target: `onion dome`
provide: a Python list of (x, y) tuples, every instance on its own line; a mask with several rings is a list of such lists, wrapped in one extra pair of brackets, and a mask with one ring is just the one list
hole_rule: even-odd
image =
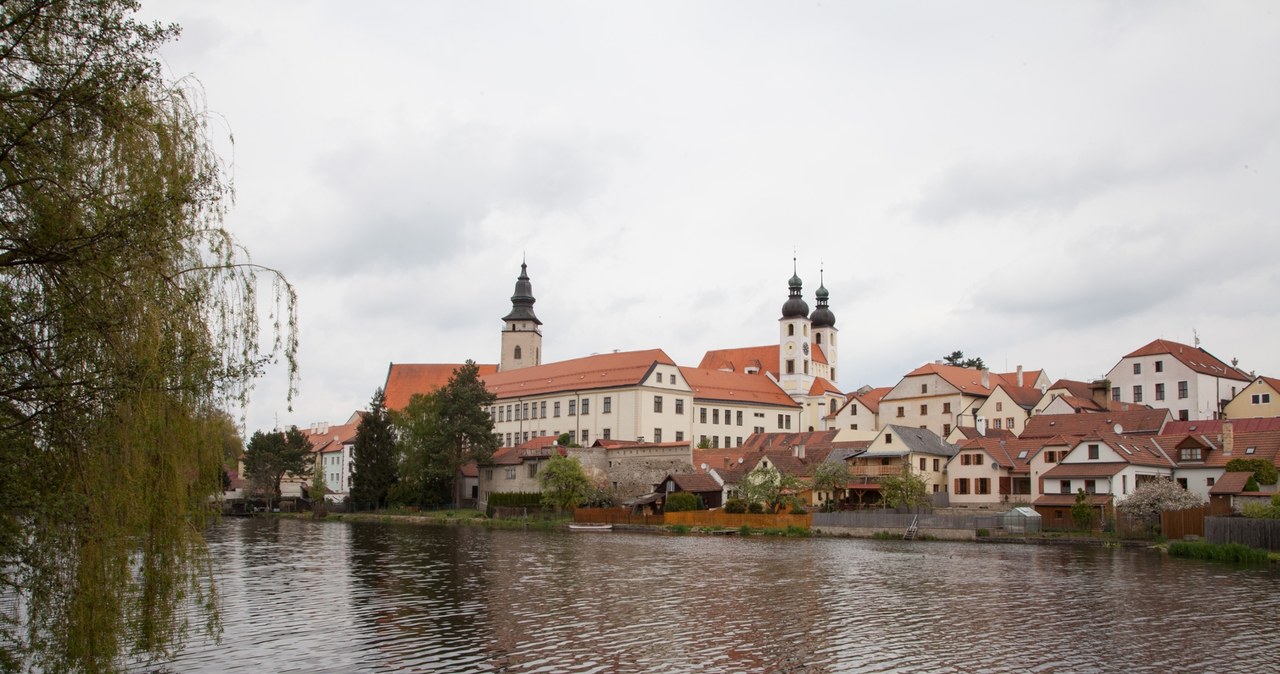
[(789, 296), (782, 308), (782, 318), (804, 318), (808, 316), (809, 312), (809, 307), (802, 297), (802, 282), (793, 268), (793, 275), (789, 281)]
[(508, 321), (530, 321), (541, 326), (541, 322), (536, 316), (533, 310), (533, 305), (536, 301), (533, 295), (530, 279), (527, 273), (527, 264), (522, 262), (520, 274), (515, 285), (514, 293), (511, 298), (512, 304), (512, 311), (501, 320)]
[(814, 328), (821, 328), (834, 327), (835, 321), (835, 317), (832, 311), (828, 307), (829, 292), (820, 281), (820, 286), (816, 292), (817, 306), (809, 317)]

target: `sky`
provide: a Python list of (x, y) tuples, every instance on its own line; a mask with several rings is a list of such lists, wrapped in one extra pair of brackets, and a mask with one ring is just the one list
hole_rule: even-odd
[(501, 329), (522, 259), (527, 261), (543, 331), (544, 363), (616, 350), (661, 348), (681, 365), (697, 365), (706, 350), (775, 343), (794, 258), (810, 307), (820, 279), (828, 290), (840, 335), (839, 387), (890, 386), (914, 368), (960, 349), (998, 371), (1045, 368), (1050, 378), (1101, 378), (1127, 353), (1157, 338), (1194, 343), (1247, 371), (1280, 376), (1280, 5), (1272, 2), (700, 2), (388, 2), (144, 0), (143, 17), (182, 25), (182, 37), (160, 51), (167, 76), (203, 95), (212, 140), (228, 164), (236, 195), (225, 224), (259, 263), (281, 270), (298, 291), (300, 381), (290, 410), (284, 367), (268, 368), (245, 414), (246, 432), (287, 424), (338, 423), (366, 405), (392, 362), (497, 362)]

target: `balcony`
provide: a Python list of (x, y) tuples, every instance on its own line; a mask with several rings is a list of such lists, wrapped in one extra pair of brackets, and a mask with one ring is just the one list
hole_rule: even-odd
[(901, 471), (901, 465), (873, 465), (871, 466), (850, 466), (847, 471), (851, 476), (860, 477), (877, 477), (898, 475)]

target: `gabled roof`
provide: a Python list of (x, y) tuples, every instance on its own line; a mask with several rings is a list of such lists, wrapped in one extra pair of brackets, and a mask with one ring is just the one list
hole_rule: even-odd
[(1092, 399), (1092, 385), (1087, 382), (1064, 379), (1059, 379), (1049, 386), (1045, 391), (1065, 390), (1072, 396), (1079, 398), (1088, 399)]
[(987, 385), (983, 386), (983, 371), (970, 368), (934, 363), (930, 363), (922, 366), (908, 373), (904, 378), (920, 376), (937, 375), (964, 394), (979, 396), (989, 396), (994, 386), (1004, 382), (999, 375), (987, 372)]
[(1014, 386), (1003, 382), (993, 387), (993, 395), (996, 388), (1004, 391), (1014, 403), (1025, 410), (1031, 410), (1040, 400), (1044, 395), (1038, 388), (1027, 386), (1022, 387)]
[(1078, 412), (1100, 412), (1107, 411), (1107, 407), (1090, 398), (1079, 397), (1072, 395), (1060, 395), (1056, 397)]
[(723, 490), (718, 482), (708, 474), (702, 473), (673, 473), (666, 476), (654, 486), (658, 487), (668, 480), (674, 481), (681, 491), (697, 493), (719, 492)]
[(891, 387), (880, 387), (869, 389), (862, 393), (854, 392), (846, 394), (846, 401), (837, 412), (837, 414), (850, 404), (860, 404), (873, 414), (877, 414), (881, 399), (893, 388)]
[(638, 351), (607, 353), (489, 374), (482, 377), (487, 389), (501, 399), (550, 393), (579, 391), (640, 385), (656, 364), (675, 365), (671, 358), (660, 349)]
[(550, 447), (556, 445), (558, 440), (558, 436), (547, 435), (545, 436), (536, 436), (525, 442), (516, 446), (521, 450), (531, 449), (538, 449)]
[(794, 400), (770, 378), (720, 370), (711, 369), (680, 367), (681, 374), (693, 391), (695, 401), (707, 401), (799, 407), (799, 403)]
[(1115, 433), (1115, 426), (1119, 425), (1122, 433), (1127, 435), (1159, 433), (1170, 416), (1169, 410), (1162, 408), (1157, 409), (1145, 408), (1125, 411), (1090, 412), (1074, 414), (1036, 415), (1030, 417), (1019, 437), (1024, 438), (1051, 437), (1056, 435), (1079, 436), (1102, 433)]
[(952, 430), (960, 433), (965, 440), (969, 440), (987, 438), (998, 440), (1010, 440), (1017, 439), (1018, 436), (1008, 429), (999, 429), (987, 428), (984, 434), (979, 432), (976, 427), (960, 426)]
[(344, 425), (325, 426), (321, 428), (314, 428), (300, 429), (306, 436), (311, 445), (311, 453), (318, 453), (340, 451), (343, 445), (354, 442), (358, 424), (342, 424)]
[(1172, 468), (1176, 466), (1174, 462), (1152, 436), (1127, 435), (1118, 435), (1110, 433), (1102, 433), (1080, 438), (1073, 448), (1089, 443), (1104, 443), (1113, 450), (1128, 464), (1152, 467)]
[[(1224, 466), (1233, 459), (1260, 459), (1280, 466), (1280, 428), (1273, 430), (1232, 430), (1232, 452), (1228, 455), (1225, 450), (1225, 439), (1222, 431), (1214, 432), (1171, 433), (1167, 432), (1153, 439), (1165, 452), (1182, 467), (1195, 467), (1216, 468)], [(1181, 462), (1181, 448), (1190, 446), (1202, 447), (1201, 460)]]
[[(1034, 388), (1033, 383), (1038, 380), (1045, 371), (1041, 370), (1023, 370), (1022, 374), (1023, 376), (1023, 387)], [(994, 374), (993, 376), (998, 377), (1010, 386), (1018, 387), (1018, 372), (1013, 372)]]
[[(983, 437), (966, 441), (959, 446), (957, 454), (966, 451), (979, 450), (985, 452), (997, 464), (1002, 468), (1009, 469), (1013, 472), (1025, 472), (1029, 470), (1030, 459), (1037, 453), (1043, 444), (1036, 440), (1003, 439), (988, 437)], [(953, 456), (951, 461), (957, 460)]]
[(1222, 361), (1210, 354), (1202, 348), (1186, 345), (1162, 339), (1156, 339), (1150, 343), (1126, 355), (1125, 358), (1160, 355), (1170, 355), (1193, 371), (1201, 374), (1243, 381), (1252, 381), (1253, 377)]
[(766, 457), (776, 470), (782, 474), (797, 477), (804, 477), (812, 474), (813, 464), (806, 459), (802, 459), (787, 451), (767, 451), (760, 457), (761, 461)]
[[(464, 364), (422, 364), (390, 363), (384, 389), (387, 410), (402, 410), (407, 406), (412, 395), (432, 393), (446, 385), (456, 369), (460, 368)], [(497, 371), (498, 366), (491, 364), (478, 364), (479, 373), (482, 377)]]
[(1216, 420), (1170, 421), (1165, 427), (1162, 434), (1168, 435), (1192, 433), (1215, 434), (1222, 434), (1224, 423), (1230, 420), (1234, 433), (1280, 430), (1280, 417), (1263, 417), (1259, 418), (1248, 418), (1225, 420)]
[(926, 429), (894, 425), (889, 425), (882, 429), (877, 439), (887, 433), (892, 433), (898, 446), (903, 449), (889, 449), (873, 444), (868, 451), (860, 456), (870, 457), (879, 456), (899, 456), (909, 453), (923, 453), (948, 457), (953, 456), (958, 451), (958, 447), (947, 442), (932, 432)]
[(828, 380), (822, 377), (815, 377), (812, 385), (809, 391), (808, 395), (812, 396), (816, 396), (828, 393), (843, 396), (844, 394), (832, 383)]
[(1253, 475), (1253, 471), (1242, 471), (1238, 472), (1226, 472), (1216, 480), (1214, 485), (1209, 489), (1209, 494), (1214, 495), (1235, 495), (1245, 493), (1258, 493), (1256, 492), (1245, 492), (1244, 489), (1248, 481)]
[(698, 366), (699, 369), (718, 369), (741, 373), (745, 373), (748, 368), (758, 368), (758, 374), (769, 372), (776, 376), (780, 361), (780, 346), (776, 344), (760, 346), (733, 348), (707, 351)]
[(1266, 376), (1258, 376), (1257, 379), (1265, 383), (1278, 393), (1280, 393), (1280, 379)]

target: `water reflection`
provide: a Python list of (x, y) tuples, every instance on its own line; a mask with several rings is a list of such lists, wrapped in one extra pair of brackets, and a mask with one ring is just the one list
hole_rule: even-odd
[(1135, 550), (883, 541), (742, 539), (520, 531), (270, 519), (224, 521), (210, 535), (224, 601), (223, 643), (195, 642), (168, 668), (174, 671), (694, 672), (782, 672), (1265, 671), (1265, 659), (1236, 659), (1280, 648), (1280, 632), (1269, 625), (1280, 603), (1270, 591), (1279, 574), (1268, 569), (1232, 569)]

